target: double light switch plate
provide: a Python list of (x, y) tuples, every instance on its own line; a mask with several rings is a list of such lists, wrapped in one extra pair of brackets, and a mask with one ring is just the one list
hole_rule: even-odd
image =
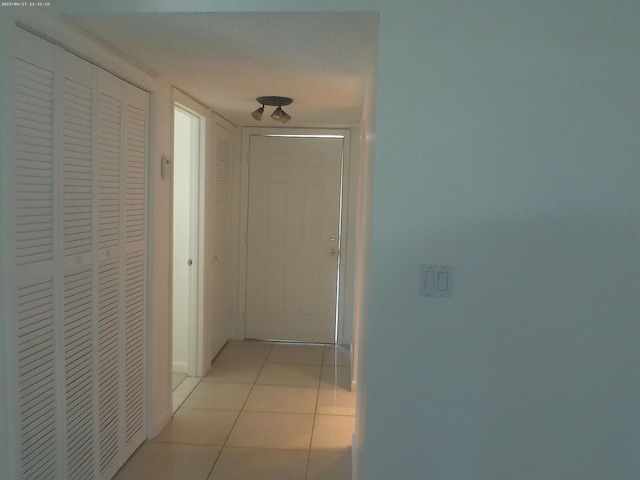
[(450, 297), (452, 294), (453, 268), (452, 266), (435, 265), (421, 265), (420, 270), (420, 281), (419, 285), (420, 289), (420, 295), (425, 296), (446, 297)]

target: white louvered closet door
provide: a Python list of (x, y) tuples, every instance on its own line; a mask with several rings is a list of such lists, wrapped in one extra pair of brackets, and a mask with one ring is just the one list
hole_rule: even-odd
[(229, 264), (228, 260), (229, 250), (230, 196), (230, 166), (232, 138), (232, 132), (217, 123), (214, 128), (215, 153), (214, 224), (214, 239), (213, 243), (214, 259), (214, 266), (213, 289), (211, 293), (214, 316), (222, 327), (227, 320), (229, 315)]
[(104, 71), (99, 71), (97, 77), (97, 96), (96, 163), (97, 173), (96, 190), (97, 206), (96, 210), (97, 226), (96, 240), (97, 264), (97, 358), (96, 362), (98, 426), (99, 469), (102, 478), (110, 478), (120, 466), (120, 433), (122, 429), (122, 403), (120, 394), (123, 374), (120, 347), (123, 335), (122, 321), (123, 309), (121, 298), (124, 290), (122, 284), (122, 226), (123, 192), (122, 183), (123, 171), (121, 157), (123, 146), (123, 115), (122, 84), (118, 78)]
[(146, 93), (126, 83), (124, 87), (125, 111), (124, 162), (124, 302), (124, 360), (125, 456), (130, 456), (145, 438), (144, 356), (146, 287), (145, 282), (146, 260), (146, 175), (147, 153), (147, 112), (148, 98)]
[(59, 282), (62, 288), (61, 345), (62, 360), (64, 424), (66, 479), (75, 480), (92, 478), (95, 470), (94, 445), (95, 418), (94, 399), (94, 290), (93, 243), (94, 231), (93, 212), (94, 208), (93, 187), (94, 172), (93, 151), (93, 121), (95, 70), (93, 66), (62, 50), (58, 50), (57, 111), (55, 117), (58, 125), (60, 176), (58, 182), (60, 190), (61, 233), (62, 265)]
[(11, 308), (16, 318), (9, 331), (15, 335), (14, 399), (8, 407), (15, 411), (12, 435), (17, 448), (11, 475), (18, 479), (110, 479), (145, 438), (145, 375), (146, 235), (147, 93), (49, 43), (16, 27), (15, 92), (14, 220), (15, 238), (15, 290)]
[(54, 47), (29, 37), (19, 42), (18, 57), (15, 61), (15, 110), (14, 114), (15, 154), (14, 160), (15, 176), (14, 228), (15, 232), (15, 304), (16, 320), (14, 325), (17, 370), (13, 380), (16, 397), (14, 440), (18, 446), (14, 460), (18, 463), (15, 470), (20, 479), (41, 479), (55, 478), (57, 473), (57, 452), (59, 435), (56, 421), (58, 410), (58, 381), (56, 358), (54, 275), (55, 246), (54, 231), (58, 218), (54, 209), (56, 194), (54, 187)]

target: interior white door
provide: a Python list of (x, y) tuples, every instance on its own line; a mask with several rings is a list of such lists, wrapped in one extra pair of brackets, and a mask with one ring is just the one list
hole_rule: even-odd
[(343, 157), (343, 138), (313, 138), (252, 136), (250, 141), (247, 282), (247, 294), (245, 324), (245, 337), (250, 338), (329, 343), (335, 343), (336, 319), (336, 303), (340, 240), (341, 181)]

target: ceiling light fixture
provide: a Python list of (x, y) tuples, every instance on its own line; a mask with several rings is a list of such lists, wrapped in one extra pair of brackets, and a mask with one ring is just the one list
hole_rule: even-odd
[(254, 119), (258, 121), (260, 121), (264, 112), (264, 104), (263, 106), (257, 109), (253, 112), (251, 114)]
[(262, 106), (251, 113), (252, 116), (255, 120), (260, 121), (264, 112), (264, 105), (277, 107), (271, 115), (271, 118), (282, 123), (287, 123), (292, 117), (283, 110), (281, 107), (289, 105), (294, 101), (290, 98), (277, 96), (264, 96), (256, 98), (256, 101), (262, 105)]

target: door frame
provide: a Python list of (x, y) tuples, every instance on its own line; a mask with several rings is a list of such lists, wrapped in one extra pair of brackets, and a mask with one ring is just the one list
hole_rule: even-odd
[(356, 232), (356, 216), (351, 206), (355, 206), (354, 196), (357, 192), (358, 175), (356, 170), (358, 162), (351, 162), (351, 157), (358, 157), (352, 153), (352, 130), (347, 128), (296, 128), (244, 127), (242, 133), (242, 157), (240, 177), (240, 231), (238, 299), (238, 314), (236, 326), (231, 326), (231, 338), (241, 340), (245, 339), (245, 318), (247, 287), (248, 221), (249, 193), (249, 158), (251, 137), (280, 135), (295, 136), (339, 136), (343, 138), (342, 194), (341, 219), (341, 256), (338, 276), (339, 280), (337, 314), (338, 321), (337, 344), (354, 344), (354, 319), (346, 317), (345, 312), (352, 311), (354, 289), (352, 285), (356, 269), (356, 256), (352, 250), (356, 244), (354, 236)]
[[(204, 365), (204, 340), (203, 336), (204, 322), (203, 314), (204, 308), (204, 269), (202, 263), (204, 256), (204, 202), (205, 198), (204, 183), (204, 170), (206, 162), (207, 132), (209, 117), (209, 112), (202, 106), (176, 88), (172, 88), (172, 98), (171, 103), (172, 113), (171, 118), (172, 126), (171, 151), (174, 155), (174, 141), (175, 127), (174, 123), (175, 109), (179, 108), (199, 119), (199, 153), (196, 165), (192, 165), (191, 174), (192, 197), (191, 206), (191, 223), (197, 225), (195, 239), (191, 238), (191, 247), (193, 252), (194, 270), (190, 276), (190, 292), (196, 297), (190, 300), (190, 315), (188, 332), (187, 376), (202, 377), (206, 372), (207, 366)], [(173, 176), (176, 163), (172, 161), (170, 207), (171, 236), (170, 241), (171, 260), (169, 313), (170, 321), (170, 334), (173, 339), (173, 233), (174, 191)], [(170, 365), (173, 365), (173, 340), (170, 351), (171, 358)], [(194, 212), (194, 203), (197, 205)]]

